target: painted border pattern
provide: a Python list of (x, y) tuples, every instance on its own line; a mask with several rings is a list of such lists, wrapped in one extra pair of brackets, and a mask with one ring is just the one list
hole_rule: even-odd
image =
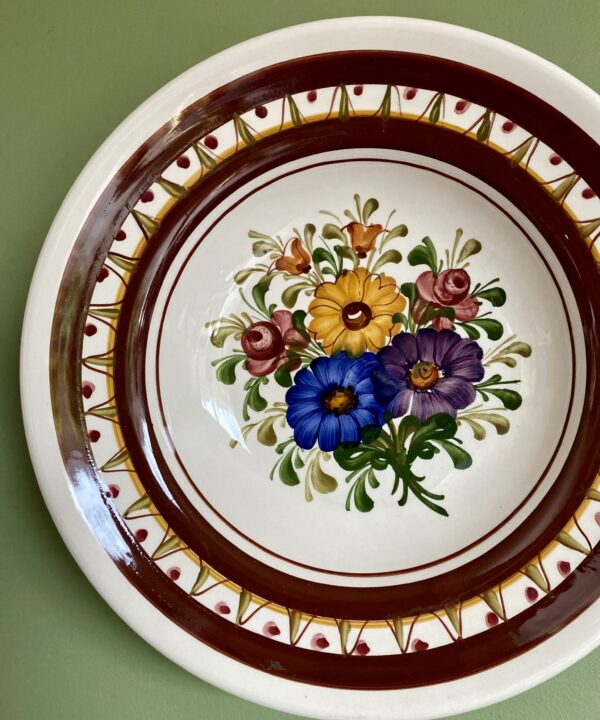
[(206, 174), (226, 158), (272, 134), (308, 123), (328, 119), (347, 120), (362, 116), (380, 117), (383, 123), (393, 117), (437, 125), (469, 137), (508, 157), (512, 166), (520, 166), (557, 201), (579, 229), (596, 263), (600, 265), (600, 202), (581, 176), (551, 149), (509, 119), (463, 99), (433, 91), (393, 85), (340, 85), (283, 97), (239, 115), (197, 140), (146, 188), (117, 233), (97, 278), (84, 331), (82, 370), (82, 389), (88, 436), (94, 459), (106, 484), (106, 493), (142, 548), (169, 579), (205, 607), (239, 625), (280, 642), (321, 652), (361, 655), (386, 655), (426, 650), (478, 634), (515, 616), (550, 593), (590, 554), (600, 537), (600, 475), (573, 517), (548, 547), (508, 579), (471, 600), (414, 617), (372, 621), (367, 619), (345, 620), (309, 615), (253, 595), (215, 571), (187, 547), (166, 524), (138, 479), (120, 430), (112, 373), (115, 336), (127, 284), (154, 233), (171, 208)]

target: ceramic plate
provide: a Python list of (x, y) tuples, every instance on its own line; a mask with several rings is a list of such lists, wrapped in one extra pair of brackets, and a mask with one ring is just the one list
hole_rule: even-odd
[(600, 299), (597, 266), (600, 225), (600, 102), (594, 93), (552, 65), (511, 45), (457, 27), (393, 18), (351, 18), (291, 28), (244, 43), (195, 67), (161, 90), (122, 124), (91, 160), (65, 201), (44, 246), (29, 300), (23, 347), (23, 402), (30, 447), (42, 490), (62, 535), (89, 578), (117, 612), (154, 646), (204, 679), (258, 702), (314, 717), (420, 718), (451, 714), (504, 698), (552, 675), (586, 653), (600, 641), (600, 531), (598, 338)]

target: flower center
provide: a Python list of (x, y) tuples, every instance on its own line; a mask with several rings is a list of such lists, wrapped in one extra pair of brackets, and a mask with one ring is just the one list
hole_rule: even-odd
[(324, 409), (332, 413), (337, 416), (344, 415), (354, 408), (356, 404), (356, 397), (352, 387), (337, 387), (325, 392), (322, 397), (322, 402)]
[(413, 365), (409, 373), (410, 382), (413, 388), (417, 390), (425, 390), (430, 388), (436, 384), (440, 377), (440, 372), (438, 367), (433, 363), (419, 361)]
[(345, 325), (350, 331), (360, 330), (368, 325), (372, 317), (372, 312), (370, 307), (366, 304), (362, 302), (352, 302), (345, 306), (342, 312), (342, 318)]

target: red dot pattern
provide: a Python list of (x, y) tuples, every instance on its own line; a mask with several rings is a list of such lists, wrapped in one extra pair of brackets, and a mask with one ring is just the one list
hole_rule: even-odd
[(263, 119), (268, 116), (268, 110), (264, 105), (263, 107), (262, 105), (255, 108), (255, 113), (258, 118)]
[(97, 332), (97, 328), (94, 324), (90, 323), (85, 326), (84, 331), (85, 335), (89, 337), (94, 336)]
[(136, 530), (134, 534), (135, 537), (137, 541), (141, 543), (145, 541), (147, 539), (148, 535), (148, 531), (143, 528), (139, 528), (141, 529)]
[(212, 135), (208, 135), (204, 140), (204, 145), (208, 148), (212, 150), (215, 150), (218, 146), (218, 141), (216, 137)]
[(185, 169), (189, 168), (191, 163), (189, 158), (185, 155), (181, 155), (177, 160), (176, 163), (179, 168)]
[(154, 199), (154, 195), (153, 191), (149, 189), (145, 191), (142, 195), (140, 199), (142, 203), (146, 203), (150, 202)]
[(317, 98), (317, 92), (314, 90), (312, 90), (307, 93), (307, 98), (308, 102), (315, 102)]

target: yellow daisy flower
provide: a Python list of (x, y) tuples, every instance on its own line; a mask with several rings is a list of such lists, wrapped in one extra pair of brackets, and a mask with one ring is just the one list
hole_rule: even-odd
[(388, 276), (372, 274), (365, 269), (359, 267), (338, 278), (335, 283), (326, 281), (317, 287), (314, 298), (309, 305), (308, 312), (312, 317), (308, 329), (314, 339), (321, 341), (326, 353), (332, 355), (343, 350), (354, 356), (358, 356), (367, 350), (375, 352), (387, 344), (389, 338), (398, 332), (401, 326), (392, 322), (393, 315), (404, 310), (406, 301), (399, 291), (394, 279)]

